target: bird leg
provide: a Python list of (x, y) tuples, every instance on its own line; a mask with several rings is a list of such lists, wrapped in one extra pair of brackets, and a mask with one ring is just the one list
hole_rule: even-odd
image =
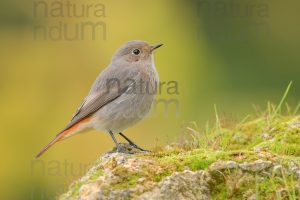
[(142, 151), (149, 152), (149, 150), (146, 150), (142, 148), (137, 145), (122, 133), (120, 132), (118, 133), (133, 147)]
[(122, 144), (118, 143), (118, 142), (113, 133), (113, 132), (109, 130), (110, 131), (108, 131), (116, 146), (116, 148), (117, 152), (122, 153), (128, 154), (132, 154), (132, 153), (128, 151), (124, 148)]
[(120, 145), (114, 135), (112, 131), (108, 130), (110, 131), (108, 131), (116, 146), (117, 152), (120, 152), (121, 150)]

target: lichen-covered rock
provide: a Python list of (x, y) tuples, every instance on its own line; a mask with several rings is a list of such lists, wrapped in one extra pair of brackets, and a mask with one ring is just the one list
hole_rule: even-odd
[[(300, 119), (296, 118), (284, 120), (272, 117), (273, 122), (264, 118), (241, 125), (231, 130), (217, 128), (209, 137), (203, 135), (201, 142), (194, 141), (190, 147), (188, 143), (177, 143), (169, 145), (165, 148), (160, 148), (151, 153), (144, 153), (125, 144), (121, 147), (130, 154), (117, 153), (113, 151), (105, 154), (99, 158), (82, 178), (72, 183), (67, 192), (59, 197), (63, 200), (143, 200), (154, 199), (162, 200), (167, 199), (178, 200), (232, 199), (300, 199), (300, 161), (299, 157), (300, 127)], [(263, 136), (262, 133), (269, 133)]]
[(221, 160), (217, 161), (209, 166), (209, 169), (212, 170), (220, 170), (229, 169), (233, 169), (238, 167), (238, 164), (234, 161), (224, 161)]
[(168, 199), (177, 200), (184, 200), (188, 199), (193, 200), (206, 200), (210, 199), (210, 193), (209, 186), (208, 182), (210, 181), (210, 176), (208, 172), (202, 170), (200, 171), (194, 172), (187, 170), (181, 172), (176, 172), (170, 176), (162, 180), (155, 188), (150, 191), (143, 194), (136, 199), (141, 200), (170, 200)]
[(272, 162), (271, 161), (257, 160), (257, 161), (249, 163), (248, 162), (239, 164), (239, 167), (243, 169), (244, 170), (253, 172), (257, 172), (265, 170), (270, 167), (272, 166)]
[[(296, 162), (292, 161), (289, 163), (290, 168), (289, 166), (289, 169), (293, 174), (296, 179), (300, 182), (300, 168), (299, 166), (300, 160), (297, 166)], [(300, 183), (299, 184), (300, 186)]]
[[(267, 183), (272, 179), (266, 174), (282, 177), (283, 172), (287, 177), (288, 173), (294, 173), (297, 177), (298, 169), (298, 165), (294, 163), (290, 163), (290, 168), (287, 168), (280, 164), (265, 160), (260, 159), (255, 161), (238, 163), (234, 161), (215, 160), (206, 170), (192, 170), (187, 166), (183, 166), (182, 170), (175, 165), (168, 163), (160, 162), (159, 159), (155, 159), (149, 155), (141, 154), (130, 155), (112, 152), (103, 155), (87, 173), (84, 177), (71, 185), (69, 191), (59, 198), (71, 200), (75, 199), (84, 200), (121, 200), (125, 199), (148, 200), (166, 200), (170, 199), (177, 200), (183, 200), (187, 199), (196, 200), (202, 200), (211, 199), (211, 196), (221, 192), (225, 189), (230, 197), (239, 190), (243, 199), (255, 199), (255, 188), (250, 188), (259, 182), (263, 184)], [(180, 153), (180, 158), (175, 159), (181, 159), (184, 154)], [(192, 156), (193, 160), (198, 158)]]
[[(209, 172), (204, 171), (191, 172), (189, 169), (182, 172), (176, 172), (171, 175), (164, 178), (158, 182), (153, 180), (153, 177), (164, 173), (164, 168), (162, 167), (156, 162), (152, 160), (139, 157), (135, 157), (128, 155), (116, 153), (110, 153), (103, 156), (100, 161), (98, 161), (99, 164), (91, 168), (88, 173), (77, 182), (72, 185), (69, 192), (59, 197), (62, 199), (99, 200), (129, 199), (133, 198), (142, 200), (143, 199), (188, 199), (209, 199), (209, 189), (208, 182), (210, 178)], [(92, 177), (98, 174), (98, 177)]]

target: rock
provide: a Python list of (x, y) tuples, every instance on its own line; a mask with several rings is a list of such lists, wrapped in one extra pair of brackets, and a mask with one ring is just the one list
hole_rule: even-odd
[(264, 139), (267, 139), (271, 136), (267, 133), (263, 133), (262, 135), (261, 133), (261, 137)]
[(289, 168), (292, 173), (293, 173), (295, 178), (298, 180), (300, 180), (300, 171), (299, 162), (298, 165), (294, 162), (291, 161), (289, 164), (291, 166)]
[(200, 171), (194, 172), (186, 170), (182, 172), (176, 172), (170, 176), (164, 179), (152, 190), (143, 194), (136, 199), (141, 200), (170, 200), (168, 199), (177, 200), (183, 200), (187, 199), (192, 200), (206, 200), (210, 199), (210, 192), (208, 183), (210, 179), (209, 173), (205, 171)]
[(243, 199), (249, 200), (254, 199), (255, 199), (256, 196), (255, 191), (254, 192), (251, 188), (250, 190), (247, 190), (243, 195)]
[(283, 168), (282, 165), (275, 165), (273, 168), (272, 173), (273, 171), (273, 174), (280, 176), (281, 176)]
[(141, 183), (145, 181), (146, 180), (143, 176), (142, 178), (139, 178), (138, 181), (139, 182)]
[(300, 122), (297, 118), (297, 120), (294, 120), (289, 123), (288, 124), (288, 128), (293, 129), (299, 129), (300, 127)]
[[(271, 161), (262, 159), (250, 162), (237, 163), (243, 160), (234, 161), (232, 160), (218, 160), (212, 161), (210, 165), (204, 165), (207, 163), (205, 151), (176, 152), (170, 155), (170, 152), (153, 154), (138, 153), (134, 154), (125, 154), (112, 151), (101, 156), (82, 178), (72, 183), (68, 191), (59, 198), (61, 200), (119, 200), (127, 199), (140, 200), (186, 200), (194, 200), (223, 199), (225, 194), (228, 200), (236, 194), (244, 199), (256, 199), (256, 184), (264, 184), (269, 181), (270, 177), (277, 176), (282, 178), (282, 171), (287, 175), (294, 173), (296, 180), (300, 175), (298, 161), (290, 162), (288, 166), (282, 164), (275, 159)], [(295, 189), (300, 185), (295, 185)], [(256, 152), (252, 154), (259, 155)]]
[(248, 200), (256, 200), (257, 199), (256, 194), (252, 194), (249, 198), (246, 199)]
[(258, 161), (247, 163), (249, 162), (247, 162), (240, 164), (239, 165), (240, 168), (247, 171), (254, 172), (259, 172), (265, 170), (270, 167), (272, 166), (272, 162), (271, 161), (257, 160)]
[(230, 169), (237, 168), (238, 166), (238, 164), (234, 161), (220, 161), (222, 160), (218, 161), (210, 165), (209, 168), (211, 170), (219, 170)]
[(79, 190), (80, 198), (78, 199), (83, 200), (95, 200), (98, 198), (99, 194), (96, 192), (94, 191), (97, 191), (98, 185), (97, 183), (88, 183), (90, 184), (83, 185)]
[[(140, 158), (136, 156), (132, 156), (119, 153), (110, 153), (104, 155), (100, 160), (98, 165), (92, 167), (89, 171), (86, 176), (82, 177), (79, 181), (71, 186), (69, 192), (61, 196), (60, 199), (101, 200), (136, 199), (177, 199), (179, 200), (188, 198), (191, 199), (209, 199), (209, 189), (208, 182), (210, 179), (209, 173), (205, 171), (197, 171), (195, 172), (188, 170), (181, 172), (175, 172), (171, 175), (164, 178), (159, 182), (154, 182), (146, 178), (151, 175), (143, 171), (148, 166), (152, 176), (159, 174), (164, 172), (162, 167), (153, 160), (145, 158)], [(103, 174), (101, 174), (93, 181), (89, 181), (93, 175), (99, 173), (99, 168), (104, 170)], [(78, 196), (74, 194), (79, 184)], [(146, 177), (137, 177), (143, 175)]]
[[(234, 161), (224, 161), (220, 160), (213, 163), (209, 166), (209, 170), (216, 170), (220, 171), (228, 169), (236, 169), (240, 168), (240, 169), (251, 172), (258, 172), (263, 171), (271, 167), (272, 166), (272, 162), (270, 161), (259, 160), (252, 162), (246, 162), (238, 164)], [(277, 172), (280, 169), (276, 169)]]

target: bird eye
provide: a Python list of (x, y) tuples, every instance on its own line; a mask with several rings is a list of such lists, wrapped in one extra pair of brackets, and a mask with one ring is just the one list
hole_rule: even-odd
[(135, 55), (136, 55), (140, 54), (140, 50), (138, 49), (134, 49), (132, 53)]

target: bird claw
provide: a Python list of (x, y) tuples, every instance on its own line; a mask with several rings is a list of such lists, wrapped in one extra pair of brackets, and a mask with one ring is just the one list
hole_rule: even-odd
[(143, 152), (151, 152), (148, 150), (146, 150), (140, 147), (133, 143), (129, 143), (129, 145)]
[(120, 153), (129, 154), (133, 154), (135, 153), (131, 152), (131, 149), (129, 149), (124, 145), (119, 143), (116, 148), (116, 152)]
[(126, 143), (118, 143), (114, 151), (115, 152), (127, 154), (132, 154), (144, 152), (149, 152), (151, 151), (145, 150), (134, 144)]

